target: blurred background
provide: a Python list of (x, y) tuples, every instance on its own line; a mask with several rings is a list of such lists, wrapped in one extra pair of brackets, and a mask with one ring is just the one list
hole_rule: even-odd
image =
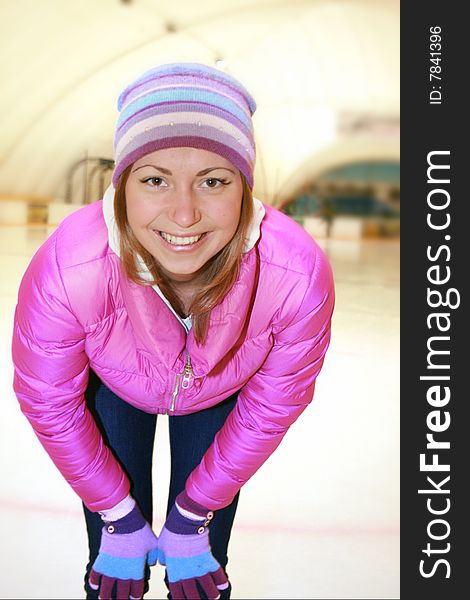
[[(216, 66), (240, 79), (258, 102), (254, 120), (257, 148), (254, 195), (299, 221), (328, 253), (335, 275), (337, 295), (332, 340), (312, 405), (290, 430), (280, 448), (243, 490), (231, 544), (229, 572), (234, 588), (233, 598), (386, 598), (399, 596), (399, 411), (398, 380), (400, 183), (399, 152), (399, 2), (395, 0), (69, 0), (0, 0), (0, 265), (1, 401), (0, 408), (0, 522), (3, 533), (0, 550), (1, 598), (79, 598), (86, 555), (86, 538), (80, 503), (48, 459), (19, 409), (12, 390), (11, 327), (19, 281), (35, 251), (68, 213), (101, 197), (112, 176), (112, 141), (117, 114), (116, 99), (123, 86), (146, 69), (164, 62), (193, 61)], [(155, 529), (163, 524), (169, 473), (166, 419), (159, 419), (155, 456)], [(154, 573), (148, 598), (165, 598), (161, 567)]]

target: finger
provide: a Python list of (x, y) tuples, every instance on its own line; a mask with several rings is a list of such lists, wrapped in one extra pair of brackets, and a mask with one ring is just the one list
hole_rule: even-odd
[(184, 597), (187, 599), (201, 599), (201, 594), (200, 594), (194, 579), (187, 579), (181, 581), (184, 593)]
[(147, 562), (149, 566), (153, 566), (157, 563), (158, 553), (158, 548), (154, 548), (148, 553), (147, 558)]
[(117, 580), (117, 586), (116, 599), (119, 600), (129, 600), (131, 584), (131, 580)]
[(115, 580), (116, 579), (108, 577), (103, 575), (101, 580), (101, 584), (99, 594), (99, 600), (108, 600), (112, 598), (112, 591)]
[(221, 591), (222, 591), (228, 588), (230, 585), (229, 581), (227, 580), (228, 581), (223, 584), (221, 584), (217, 585), (217, 589)]
[(229, 584), (229, 582), (226, 574), (222, 567), (219, 567), (219, 569), (211, 574), (215, 584), (219, 590), (222, 590), (228, 588)]
[(96, 590), (99, 588), (101, 575), (92, 569), (89, 576), (88, 581), (89, 584), (92, 589)]
[(214, 600), (220, 597), (220, 592), (217, 588), (215, 584), (211, 575), (207, 574), (196, 579), (204, 591), (208, 599)]
[(131, 585), (130, 594), (129, 598), (132, 600), (140, 600), (143, 596), (145, 583), (144, 579), (140, 579), (142, 580), (131, 580)]
[(186, 596), (184, 595), (183, 588), (181, 582), (182, 581), (178, 581), (174, 583), (169, 583), (169, 587), (170, 593), (172, 600), (186, 600)]

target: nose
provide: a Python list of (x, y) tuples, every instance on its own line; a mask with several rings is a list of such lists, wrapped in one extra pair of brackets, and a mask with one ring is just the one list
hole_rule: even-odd
[(189, 228), (198, 223), (201, 219), (201, 214), (197, 204), (197, 200), (191, 190), (182, 190), (175, 194), (172, 200), (172, 205), (169, 212), (170, 219), (177, 225), (182, 228)]

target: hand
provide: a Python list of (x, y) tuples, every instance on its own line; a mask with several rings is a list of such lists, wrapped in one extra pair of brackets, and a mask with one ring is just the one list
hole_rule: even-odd
[(146, 565), (152, 566), (156, 564), (158, 539), (136, 505), (129, 514), (114, 522), (107, 522), (103, 528), (99, 553), (93, 565), (89, 578), (89, 587), (99, 591), (99, 598), (103, 600), (111, 598), (113, 584), (117, 583), (116, 598), (123, 599), (140, 599), (143, 595), (145, 582), (144, 575)]
[[(213, 516), (213, 512), (206, 510), (189, 499), (184, 491), (177, 498), (175, 503), (168, 516), (159, 538), (158, 560), (161, 564), (166, 566), (170, 592), (172, 600), (200, 599), (201, 595), (196, 582), (200, 585), (209, 600), (220, 598), (220, 591), (227, 588), (229, 584), (226, 574), (220, 565), (213, 556), (210, 548), (208, 526)], [(206, 515), (196, 514), (203, 511)]]

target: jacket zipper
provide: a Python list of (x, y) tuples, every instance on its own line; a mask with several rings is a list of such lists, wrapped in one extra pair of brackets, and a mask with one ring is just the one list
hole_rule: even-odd
[(191, 360), (190, 357), (189, 352), (187, 352), (185, 368), (184, 367), (182, 382), (182, 387), (183, 389), (187, 389), (189, 388), (191, 383), (191, 379), (194, 375), (192, 368)]
[(174, 411), (176, 399), (178, 392), (179, 386), (179, 382), (181, 377), (181, 373), (176, 375), (175, 386), (172, 395), (169, 408), (169, 412), (170, 412)]
[(191, 361), (189, 353), (187, 353), (185, 366), (183, 372), (176, 375), (175, 386), (172, 395), (169, 410), (169, 412), (173, 412), (175, 409), (176, 400), (178, 395), (180, 384), (182, 378), (181, 389), (188, 389), (191, 383), (191, 379), (194, 375), (192, 368)]

